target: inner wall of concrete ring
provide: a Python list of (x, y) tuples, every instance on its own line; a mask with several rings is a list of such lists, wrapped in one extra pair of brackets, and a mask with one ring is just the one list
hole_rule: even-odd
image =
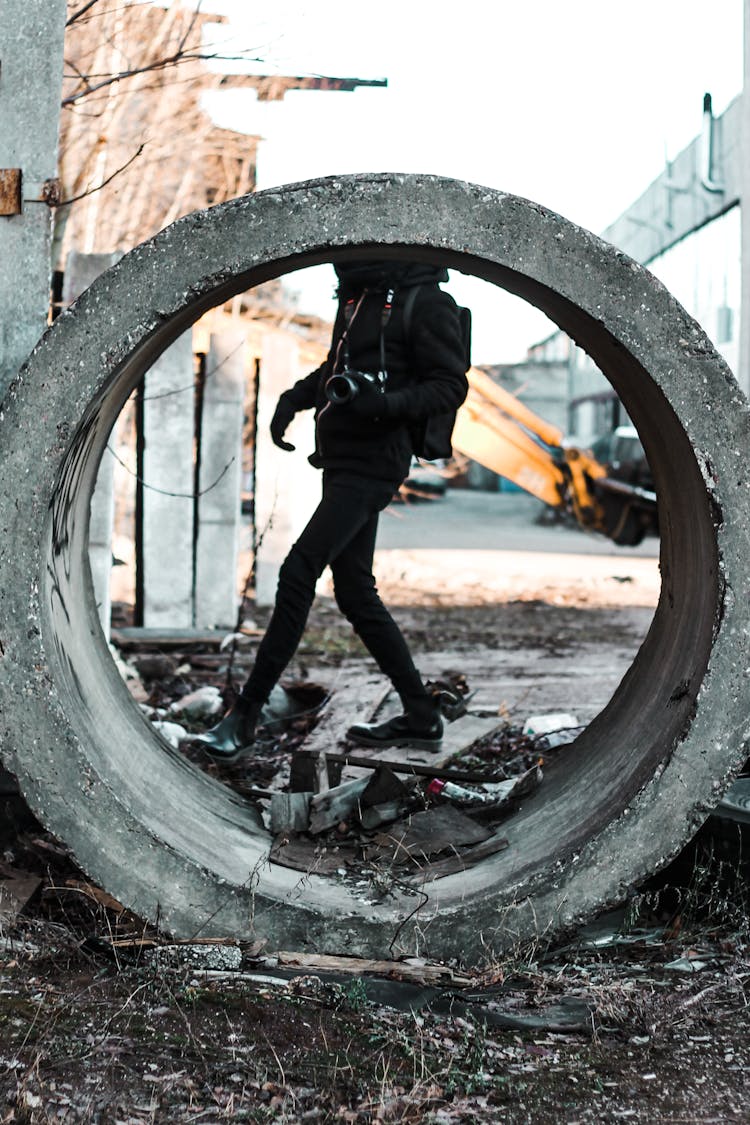
[[(611, 902), (670, 857), (690, 837), (744, 758), (748, 733), (747, 670), (750, 666), (746, 561), (748, 555), (747, 404), (727, 368), (698, 326), (649, 273), (600, 240), (536, 204), (489, 189), (434, 177), (375, 175), (312, 181), (250, 196), (184, 218), (124, 257), (55, 322), (6, 396), (0, 423), (0, 482), (5, 496), (0, 551), (0, 746), (33, 810), (73, 851), (84, 869), (124, 903), (178, 935), (266, 937), (271, 946), (376, 955), (415, 952), (476, 962), (520, 938), (557, 932)], [(539, 306), (591, 354), (610, 379), (642, 435), (660, 494), (662, 593), (650, 632), (613, 699), (504, 830), (511, 846), (463, 873), (427, 884), (424, 901), (400, 892), (383, 904), (365, 904), (343, 885), (268, 864), (269, 839), (249, 805), (161, 744), (128, 695), (109, 657), (97, 622), (86, 556), (89, 498), (108, 433), (127, 396), (154, 359), (204, 310), (255, 284), (305, 265), (360, 256), (365, 251), (439, 261), (494, 282)]]

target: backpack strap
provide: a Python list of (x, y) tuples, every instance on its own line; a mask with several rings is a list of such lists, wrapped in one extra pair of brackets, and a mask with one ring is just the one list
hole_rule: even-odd
[(413, 311), (418, 291), (422, 285), (416, 285), (408, 288), (403, 307), (403, 323), (404, 335), (408, 345), (410, 340)]
[(384, 382), (387, 377), (385, 345), (385, 329), (390, 319), (392, 311), (394, 295), (394, 288), (389, 288), (387, 292), (381, 315), (381, 322), (379, 343), (380, 353), (380, 372), (381, 382)]

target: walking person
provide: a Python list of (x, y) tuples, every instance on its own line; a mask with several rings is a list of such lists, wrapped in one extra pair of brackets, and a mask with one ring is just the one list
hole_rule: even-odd
[[(449, 434), (456, 411), (467, 395), (467, 345), (457, 303), (438, 286), (449, 278), (445, 269), (402, 261), (361, 260), (337, 266), (339, 306), (328, 356), (321, 366), (281, 395), (270, 426), (273, 443), (285, 450), (295, 449), (283, 437), (295, 414), (306, 409), (315, 411), (315, 451), (308, 460), (322, 471), (322, 500), (281, 566), (274, 609), (251, 672), (234, 705), (217, 726), (200, 737), (206, 751), (217, 760), (231, 761), (252, 749), (261, 709), (295, 652), (303, 634), (319, 576), (330, 565), (336, 603), (398, 694), (404, 713), (382, 723), (358, 723), (347, 731), (347, 737), (368, 747), (406, 745), (426, 749), (439, 749), (444, 729), (438, 705), (427, 692), (402, 633), (378, 595), (372, 570), (378, 518), (408, 474), (413, 453), (449, 457)], [(437, 452), (424, 449), (430, 426), (438, 436)]]

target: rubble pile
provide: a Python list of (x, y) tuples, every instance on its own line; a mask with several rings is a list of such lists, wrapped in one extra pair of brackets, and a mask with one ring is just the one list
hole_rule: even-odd
[[(508, 846), (500, 825), (542, 784), (544, 762), (573, 741), (582, 728), (573, 714), (530, 715), (521, 727), (511, 724), (502, 706), (489, 722), (489, 731), (463, 745), (460, 737), (447, 758), (401, 751), (399, 759), (369, 757), (339, 737), (346, 724), (336, 722), (337, 696), (314, 682), (286, 682), (276, 688), (264, 710), (258, 743), (251, 754), (232, 764), (217, 765), (191, 738), (213, 724), (222, 710), (227, 680), (227, 654), (140, 652), (121, 662), (121, 673), (154, 728), (165, 741), (255, 804), (271, 837), (270, 862), (302, 871), (342, 877), (369, 891), (385, 871), (411, 885), (461, 870)], [(464, 672), (452, 670), (428, 683), (449, 728), (470, 716), (472, 693)], [(312, 750), (309, 738), (325, 709), (330, 731)]]

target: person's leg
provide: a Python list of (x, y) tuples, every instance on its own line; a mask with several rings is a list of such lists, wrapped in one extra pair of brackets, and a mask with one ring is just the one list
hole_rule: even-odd
[(314, 597), (316, 585), (326, 566), (345, 551), (349, 543), (360, 535), (363, 526), (367, 526), (372, 518), (373, 491), (365, 480), (358, 487), (358, 480), (335, 475), (325, 479), (321, 502), (280, 568), (277, 592), (272, 617), (258, 649), (253, 669), (241, 692), (243, 698), (264, 703), (299, 645)]
[(334, 593), (339, 608), (363, 642), (383, 673), (391, 680), (406, 709), (410, 701), (417, 701), (428, 697), (401, 631), (379, 596), (372, 570), (378, 515), (374, 514), (338, 556), (331, 563)]
[(346, 734), (354, 740), (370, 746), (410, 745), (428, 749), (438, 748), (442, 738), (442, 723), (438, 705), (426, 690), (401, 631), (378, 595), (372, 568), (378, 517), (375, 513), (331, 563), (335, 595), (338, 605), (381, 669), (391, 680), (402, 702), (404, 714), (385, 722), (355, 724)]
[(215, 757), (230, 762), (252, 743), (261, 708), (296, 650), (302, 635), (314, 596), (316, 582), (327, 564), (339, 554), (371, 516), (372, 490), (349, 486), (345, 477), (326, 474), (323, 480), (323, 493), (321, 502), (280, 568), (276, 600), (271, 620), (258, 649), (253, 669), (235, 704), (218, 725), (201, 736), (200, 740)]

